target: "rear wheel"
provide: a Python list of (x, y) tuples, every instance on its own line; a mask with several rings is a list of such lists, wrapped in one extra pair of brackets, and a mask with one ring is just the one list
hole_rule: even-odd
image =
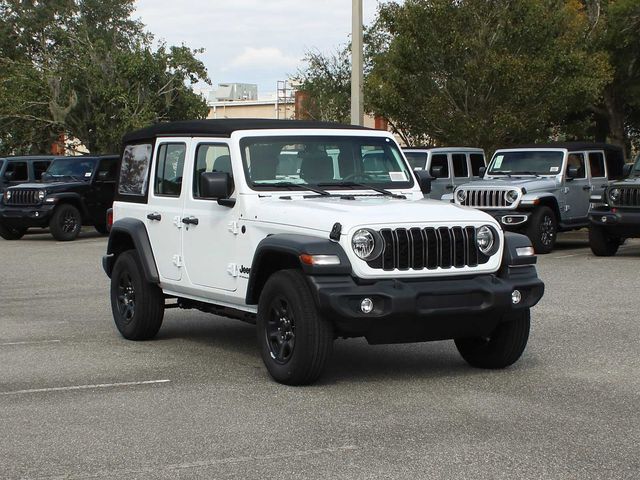
[(333, 331), (331, 323), (320, 315), (303, 274), (297, 270), (284, 270), (275, 273), (268, 279), (259, 299), (257, 319), (257, 331), (260, 350), (264, 362), (271, 376), (280, 383), (291, 385), (303, 385), (312, 383), (320, 376), (331, 353), (333, 344)]
[(511, 365), (519, 359), (525, 349), (528, 339), (530, 327), (530, 313), (528, 309), (510, 313), (510, 318), (500, 323), (496, 329), (487, 337), (477, 337), (456, 339), (455, 344), (462, 357), (472, 366), (480, 368), (495, 369), (500, 369)]
[(131, 340), (147, 340), (153, 338), (159, 330), (163, 321), (164, 309), (164, 297), (161, 289), (157, 286), (146, 281), (143, 275), (141, 266), (136, 250), (129, 250), (119, 255), (114, 266), (111, 277), (111, 304), (114, 321), (122, 336)]
[(621, 238), (609, 235), (605, 229), (599, 226), (591, 225), (589, 228), (589, 242), (592, 252), (597, 256), (612, 256), (616, 254), (622, 242)]
[(557, 219), (555, 214), (551, 208), (545, 206), (541, 206), (534, 211), (529, 220), (526, 230), (526, 234), (531, 241), (536, 253), (541, 254), (546, 254), (551, 252), (555, 245), (557, 234)]
[(80, 232), (82, 224), (82, 218), (78, 209), (74, 206), (70, 204), (62, 204), (55, 209), (49, 224), (51, 233), (56, 240), (61, 241), (70, 241), (76, 239)]
[(26, 232), (27, 228), (11, 227), (0, 223), (0, 237), (6, 240), (17, 240), (22, 238)]

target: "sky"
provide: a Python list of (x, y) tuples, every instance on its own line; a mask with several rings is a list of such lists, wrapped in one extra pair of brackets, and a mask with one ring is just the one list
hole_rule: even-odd
[[(193, 48), (204, 48), (205, 52), (197, 56), (205, 64), (214, 87), (219, 83), (233, 82), (258, 84), (259, 96), (275, 91), (277, 81), (286, 79), (297, 72), (303, 65), (302, 59), (307, 51), (316, 50), (328, 54), (349, 42), (351, 30), (351, 0), (137, 0), (135, 17), (141, 20), (157, 40), (165, 40), (168, 45), (184, 45)], [(363, 0), (364, 23), (369, 24), (374, 20), (379, 0)]]

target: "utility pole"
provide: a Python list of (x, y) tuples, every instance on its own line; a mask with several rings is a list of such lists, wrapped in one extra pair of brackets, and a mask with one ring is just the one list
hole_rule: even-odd
[(363, 125), (364, 120), (363, 109), (363, 0), (352, 0), (352, 63), (351, 86), (351, 125)]

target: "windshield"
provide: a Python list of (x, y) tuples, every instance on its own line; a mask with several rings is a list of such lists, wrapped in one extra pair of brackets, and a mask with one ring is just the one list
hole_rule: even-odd
[(94, 169), (96, 164), (96, 159), (85, 159), (78, 157), (80, 158), (58, 159), (54, 160), (43, 176), (43, 180), (57, 180), (66, 177), (86, 182), (90, 181)]
[(358, 188), (354, 183), (361, 184), (363, 189), (368, 185), (383, 188), (405, 188), (413, 186), (413, 177), (394, 141), (388, 138), (356, 136), (350, 137), (290, 136), (282, 137), (268, 136), (270, 137), (248, 137), (241, 141), (243, 163), (248, 182), (252, 188), (266, 190), (283, 189), (299, 190), (306, 185), (342, 188)]
[(417, 170), (423, 170), (425, 167), (428, 155), (423, 152), (408, 152), (404, 151), (405, 155), (412, 169)]
[(631, 171), (631, 176), (640, 176), (640, 155), (637, 156), (639, 157), (637, 157), (634, 165)]
[(488, 175), (515, 175), (520, 174), (543, 175), (556, 175), (561, 173), (564, 155), (563, 151), (537, 151), (529, 150), (527, 151), (499, 151), (495, 153), (488, 171)]

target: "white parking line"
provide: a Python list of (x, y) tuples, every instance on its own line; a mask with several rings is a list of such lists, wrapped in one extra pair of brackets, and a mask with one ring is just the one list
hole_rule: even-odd
[(78, 390), (106, 388), (141, 385), (167, 383), (171, 381), (168, 379), (163, 379), (159, 380), (152, 380), (132, 382), (111, 383), (105, 384), (81, 385), (73, 386), (57, 387), (11, 391), (7, 392), (0, 392), (0, 395), (12, 395), (49, 392)]
[(22, 341), (8, 342), (0, 343), (0, 346), (27, 345), (37, 345), (42, 344), (59, 343), (62, 341), (60, 340), (40, 340), (38, 341)]

